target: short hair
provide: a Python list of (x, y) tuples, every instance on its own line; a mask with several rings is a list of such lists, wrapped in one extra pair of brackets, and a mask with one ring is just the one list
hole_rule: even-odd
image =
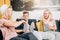
[(29, 12), (28, 11), (24, 11), (26, 12), (23, 12), (23, 14), (28, 14), (29, 16)]

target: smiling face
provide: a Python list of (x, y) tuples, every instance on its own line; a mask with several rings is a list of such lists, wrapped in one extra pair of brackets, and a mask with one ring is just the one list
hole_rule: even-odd
[(29, 13), (28, 12), (24, 12), (23, 15), (23, 19), (28, 20), (29, 16)]
[(45, 11), (43, 15), (45, 19), (48, 19), (50, 14), (50, 12), (49, 11)]

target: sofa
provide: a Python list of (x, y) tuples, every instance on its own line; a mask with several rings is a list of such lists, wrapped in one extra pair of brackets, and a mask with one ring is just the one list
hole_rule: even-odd
[(58, 21), (59, 25), (58, 23), (59, 27), (58, 25), (58, 30), (60, 33), (60, 20)]
[[(56, 31), (60, 32), (60, 21), (56, 20), (54, 21), (56, 21), (57, 29)], [(37, 22), (36, 19), (28, 19), (30, 20), (29, 24), (31, 24), (32, 21), (33, 23), (34, 21), (36, 27), (36, 22)], [(0, 31), (0, 40), (3, 40), (3, 36), (1, 30)], [(22, 28), (23, 25), (19, 26), (15, 29), (22, 29), (23, 27)], [(19, 21), (24, 19), (18, 19), (15, 21)], [(37, 31), (38, 31), (37, 27), (34, 29)], [(45, 40), (49, 40), (47, 39), (42, 39)], [(39, 19), (38, 23), (40, 21)]]
[[(36, 19), (28, 19), (28, 23), (30, 26), (33, 21), (35, 25), (35, 29), (34, 30), (38, 31), (36, 24), (37, 20), (36, 22)], [(22, 24), (17, 27), (15, 28), (18, 29), (23, 29), (24, 25)], [(18, 19), (15, 21), (20, 21), (25, 19)]]
[[(28, 25), (29, 24), (30, 26), (31, 22), (34, 22), (36, 27), (35, 30), (38, 31), (36, 24), (37, 20), (36, 22), (36, 19), (29, 19)], [(60, 26), (59, 28), (60, 24), (60, 21), (56, 20), (55, 21), (57, 26), (57, 30), (56, 31), (60, 32)], [(23, 29), (23, 25), (21, 25), (16, 28), (17, 29)], [(23, 19), (17, 19), (16, 21), (25, 20)], [(39, 19), (38, 22), (40, 21)]]

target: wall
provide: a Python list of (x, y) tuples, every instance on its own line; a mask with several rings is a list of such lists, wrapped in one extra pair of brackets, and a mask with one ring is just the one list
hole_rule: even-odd
[[(41, 19), (43, 12), (43, 10), (36, 10), (32, 11), (29, 11), (30, 15), (29, 16), (30, 19), (37, 19), (37, 20)], [(22, 15), (23, 11), (18, 12), (20, 11), (13, 11), (13, 15), (12, 18), (14, 21), (18, 18), (22, 18)], [(60, 11), (52, 11), (53, 17), (55, 20), (59, 20), (60, 18)]]

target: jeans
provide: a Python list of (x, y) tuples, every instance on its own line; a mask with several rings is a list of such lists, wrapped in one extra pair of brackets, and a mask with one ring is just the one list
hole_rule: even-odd
[(25, 34), (17, 35), (19, 36), (9, 39), (12, 40), (39, 40), (31, 33), (26, 33)]

